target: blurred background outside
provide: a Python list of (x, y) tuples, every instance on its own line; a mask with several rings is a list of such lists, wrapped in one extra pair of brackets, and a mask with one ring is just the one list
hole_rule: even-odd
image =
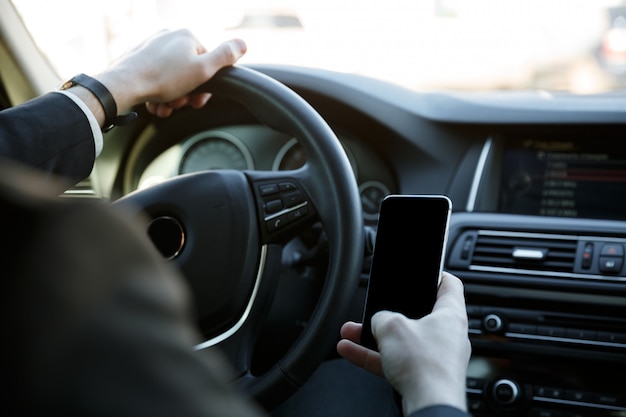
[(228, 38), (239, 37), (247, 42), (250, 51), (239, 63), (267, 63), (308, 66), (360, 74), (385, 80), (417, 90), (470, 90), (525, 89), (566, 90), (581, 94), (623, 89), (626, 85), (626, 0), (283, 0), (230, 0), (226, 2), (185, 0), (13, 0), (35, 39), (63, 79), (80, 72), (93, 73), (99, 71), (128, 48), (161, 29), (190, 28), (209, 50)]

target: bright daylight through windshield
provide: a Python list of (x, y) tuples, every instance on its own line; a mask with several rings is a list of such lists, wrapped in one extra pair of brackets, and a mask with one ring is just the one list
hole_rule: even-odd
[[(231, 37), (241, 37), (249, 44), (249, 52), (239, 63), (276, 63), (317, 67), (372, 76), (419, 90), (533, 89), (568, 90), (578, 93), (590, 93), (623, 88), (626, 84), (626, 2), (621, 0), (387, 0), (383, 2), (367, 0), (230, 0), (224, 3), (188, 0), (93, 0), (86, 8), (83, 1), (14, 0), (37, 42), (50, 58), (61, 77), (68, 77), (79, 71), (97, 71), (127, 48), (161, 28), (189, 27), (209, 48)], [(73, 14), (81, 15), (63, 27), (55, 23)]]

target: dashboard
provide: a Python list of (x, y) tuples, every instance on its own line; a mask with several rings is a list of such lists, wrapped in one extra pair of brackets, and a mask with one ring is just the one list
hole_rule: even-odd
[[(339, 138), (350, 161), (361, 195), (365, 226), (374, 235), (380, 201), (387, 194), (445, 194), (454, 202), (444, 268), (464, 280), (473, 353), (467, 379), (468, 404), (474, 416), (626, 416), (626, 255), (626, 94), (582, 96), (541, 92), (470, 93), (416, 93), (385, 83), (356, 75), (293, 67), (261, 65), (251, 67), (283, 82), (307, 100), (324, 117)], [(260, 124), (237, 105), (214, 96), (205, 110), (184, 110), (165, 120), (143, 117), (144, 122), (114, 130), (90, 178), (96, 194), (111, 200), (171, 177), (207, 169), (266, 170), (296, 170), (307, 162), (297, 139)], [(284, 255), (285, 278), (272, 311), (272, 329), (266, 330), (273, 349), (278, 351), (286, 334), (294, 338), (313, 307), (288, 303), (299, 294), (314, 299), (315, 287), (308, 280), (324, 269), (310, 256), (304, 265), (298, 260), (320, 241), (316, 237), (286, 247)], [(350, 319), (360, 321), (369, 270), (370, 253), (366, 248), (360, 287), (355, 296)], [(286, 310), (297, 319), (285, 323)]]
[[(165, 149), (155, 149), (151, 151), (150, 144), (159, 143), (171, 143), (173, 139), (161, 137), (168, 134), (168, 128), (152, 129), (145, 133), (144, 139), (133, 148), (127, 166), (128, 172), (137, 173), (128, 178), (125, 193), (144, 188), (175, 176), (212, 169), (261, 170), (281, 171), (301, 168), (306, 162), (306, 156), (297, 139), (276, 131), (266, 126), (253, 124), (236, 124), (214, 128), (204, 128), (199, 126), (197, 131), (181, 138), (173, 145)], [(348, 133), (339, 133), (338, 136), (347, 155), (358, 183), (361, 197), (364, 217), (368, 223), (375, 224), (378, 214), (378, 209), (381, 199), (397, 188), (391, 171), (382, 159)]]

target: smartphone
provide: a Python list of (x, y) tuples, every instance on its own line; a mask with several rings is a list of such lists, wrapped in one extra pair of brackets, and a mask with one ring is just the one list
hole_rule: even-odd
[(399, 312), (410, 318), (420, 318), (431, 312), (435, 302), (443, 266), (452, 204), (450, 199), (443, 195), (389, 195), (383, 199), (381, 204), (363, 315), (361, 345), (377, 351), (377, 346), (371, 331), (371, 318), (377, 311), (386, 310)]

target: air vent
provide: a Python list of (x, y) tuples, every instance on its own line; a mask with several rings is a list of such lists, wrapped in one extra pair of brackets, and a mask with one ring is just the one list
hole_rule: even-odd
[(574, 235), (543, 232), (528, 232), (487, 229), (466, 229), (451, 242), (451, 247), (446, 259), (446, 269), (463, 277), (464, 271), (480, 273), (475, 278), (487, 278), (492, 274), (502, 275), (566, 279), (577, 279), (626, 283), (626, 239), (606, 236)]
[(479, 231), (477, 236), (471, 261), (471, 266), (480, 266), (500, 268), (509, 268), (573, 273), (578, 242), (576, 237), (541, 235), (537, 234), (515, 233), (508, 232), (504, 234), (493, 231)]
[(533, 275), (545, 275), (571, 277), (575, 273), (577, 250), (580, 246), (580, 236), (557, 234), (486, 230), (467, 230), (456, 241), (448, 260), (448, 267), (452, 269)]

